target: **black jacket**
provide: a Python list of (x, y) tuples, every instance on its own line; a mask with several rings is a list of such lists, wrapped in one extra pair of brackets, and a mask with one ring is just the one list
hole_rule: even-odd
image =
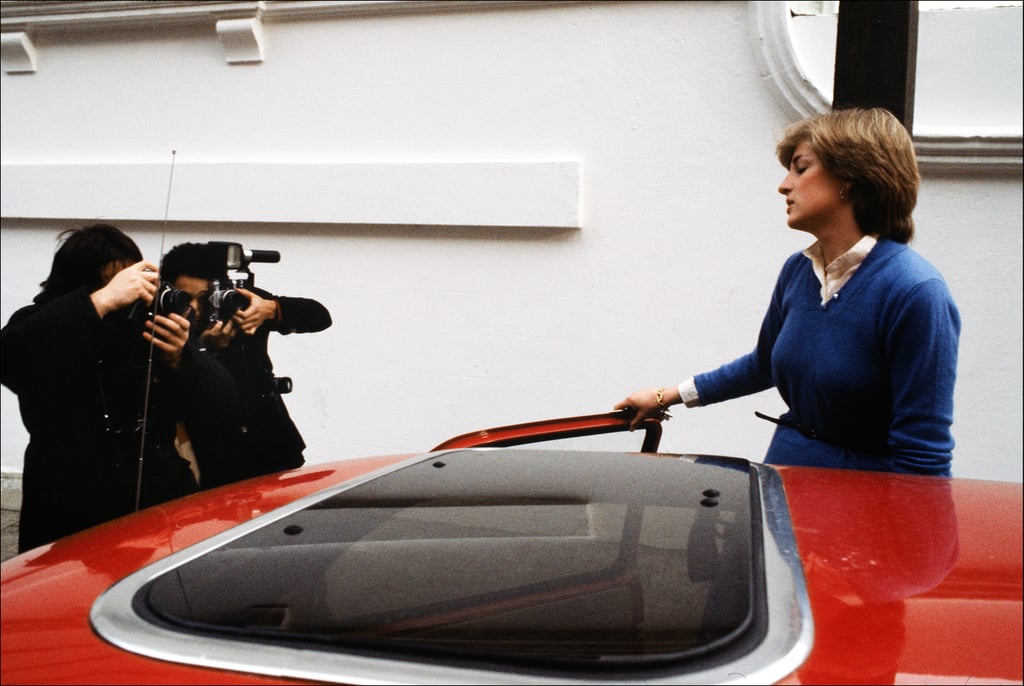
[(2, 382), (18, 396), (21, 417), (30, 435), (25, 455), (19, 550), (26, 550), (135, 510), (140, 460), (142, 465), (141, 508), (197, 491), (195, 478), (174, 447), (178, 421), (185, 423), (199, 454), (212, 455), (230, 448), (234, 433), (218, 414), (226, 408), (233, 413), (236, 406), (235, 385), (231, 375), (215, 360), (187, 346), (178, 369), (164, 368), (154, 350), (152, 371), (149, 367), (150, 349), (137, 326), (129, 321), (124, 310), (99, 319), (85, 288), (16, 311), (2, 331)]
[(238, 334), (227, 347), (213, 354), (232, 374), (237, 384), (242, 430), (240, 445), (243, 468), (238, 479), (300, 467), (304, 462), (303, 452), (305, 444), (281, 397), (283, 390), (277, 378), (267, 349), (270, 333), (275, 331), (283, 334), (320, 332), (332, 325), (330, 312), (320, 303), (314, 299), (276, 296), (261, 289), (250, 287), (260, 297), (277, 300), (280, 312), (278, 321), (267, 320), (253, 335)]

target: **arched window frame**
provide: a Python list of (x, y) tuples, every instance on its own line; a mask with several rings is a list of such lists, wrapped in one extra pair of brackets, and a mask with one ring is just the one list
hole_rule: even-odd
[[(809, 78), (801, 65), (793, 43), (788, 21), (788, 8), (786, 2), (750, 2), (749, 7), (749, 22), (762, 76), (777, 103), (793, 121), (831, 110), (831, 100), (817, 88)], [(1022, 170), (1022, 157), (1024, 137), (1020, 135), (985, 135), (967, 136), (914, 134), (914, 139), (921, 170), (966, 173), (979, 173), (1020, 176)]]

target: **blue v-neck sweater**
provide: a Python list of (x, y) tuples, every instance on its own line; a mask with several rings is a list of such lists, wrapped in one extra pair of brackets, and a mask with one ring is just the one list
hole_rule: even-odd
[(764, 462), (942, 475), (949, 476), (954, 442), (951, 432), (960, 317), (944, 280), (936, 269), (905, 244), (880, 239), (850, 280), (825, 306), (820, 303), (820, 283), (813, 272), (811, 261), (800, 253), (792, 255), (781, 270), (754, 352), (694, 378), (702, 406), (776, 387), (789, 409), (782, 418), (815, 430), (817, 439), (788, 426), (777, 426)]

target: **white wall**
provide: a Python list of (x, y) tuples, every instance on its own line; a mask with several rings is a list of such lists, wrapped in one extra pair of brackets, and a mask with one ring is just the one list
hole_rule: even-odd
[[(772, 154), (778, 132), (794, 118), (765, 71), (758, 2), (478, 4), (475, 11), (451, 11), (447, 3), (347, 13), (309, 18), (268, 13), (263, 20), (263, 62), (228, 65), (212, 17), (146, 25), (30, 31), (36, 71), (2, 76), (3, 223), (0, 232), (0, 319), (31, 300), (48, 270), (57, 231), (104, 216), (129, 231), (152, 260), (177, 241), (228, 240), (283, 253), (280, 265), (254, 265), (257, 284), (279, 294), (316, 297), (331, 309), (336, 325), (321, 334), (271, 338), (276, 370), (296, 382), (288, 404), (307, 441), (309, 463), (386, 452), (419, 452), (463, 431), (540, 418), (605, 411), (636, 387), (672, 384), (750, 350), (778, 270), (787, 255), (808, 245), (810, 237), (787, 229), (777, 186), (784, 172)], [(956, 397), (956, 475), (1020, 481), (1022, 453), (1021, 182), (1018, 143), (1007, 163), (926, 172), (919, 205), (917, 249), (945, 273), (965, 320)], [(681, 411), (665, 428), (663, 450), (762, 457), (772, 428), (752, 415), (783, 410), (774, 391), (719, 406)], [(396, 176), (393, 197), (367, 201), (357, 174), (336, 190), (339, 201), (304, 193), (301, 174), (317, 165), (378, 169), (401, 162), (428, 177), (447, 162), (478, 166), (480, 178), (439, 174), (437, 203)], [(289, 182), (254, 191), (251, 175), (221, 175), (205, 190), (181, 176), (172, 189), (169, 222), (162, 222), (171, 149), (182, 171), (220, 163), (284, 165)], [(509, 182), (509, 197), (497, 202), (483, 191), (495, 164), (520, 163), (540, 174), (552, 162), (579, 170), (579, 180), (547, 193), (529, 178)], [(3, 470), (19, 471), (26, 439), (13, 395), (4, 387), (0, 413)], [(207, 219), (191, 213), (211, 188), (237, 207)], [(536, 198), (552, 207), (537, 226), (515, 208)], [(76, 183), (24, 184), (43, 164)], [(246, 208), (265, 202), (273, 222), (252, 222)], [(429, 206), (453, 211), (451, 224), (433, 224)], [(639, 437), (610, 437), (610, 447), (638, 447)], [(369, 220), (353, 207), (369, 204), (382, 213)], [(118, 181), (89, 185), (75, 171)], [(124, 165), (147, 165), (148, 173), (124, 176)]]

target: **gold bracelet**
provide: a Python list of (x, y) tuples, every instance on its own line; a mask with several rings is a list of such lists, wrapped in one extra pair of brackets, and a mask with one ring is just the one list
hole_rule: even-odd
[(661, 417), (659, 418), (664, 421), (671, 419), (671, 415), (668, 410), (668, 406), (664, 403), (664, 395), (665, 387), (659, 387), (656, 392), (656, 400), (659, 407)]

